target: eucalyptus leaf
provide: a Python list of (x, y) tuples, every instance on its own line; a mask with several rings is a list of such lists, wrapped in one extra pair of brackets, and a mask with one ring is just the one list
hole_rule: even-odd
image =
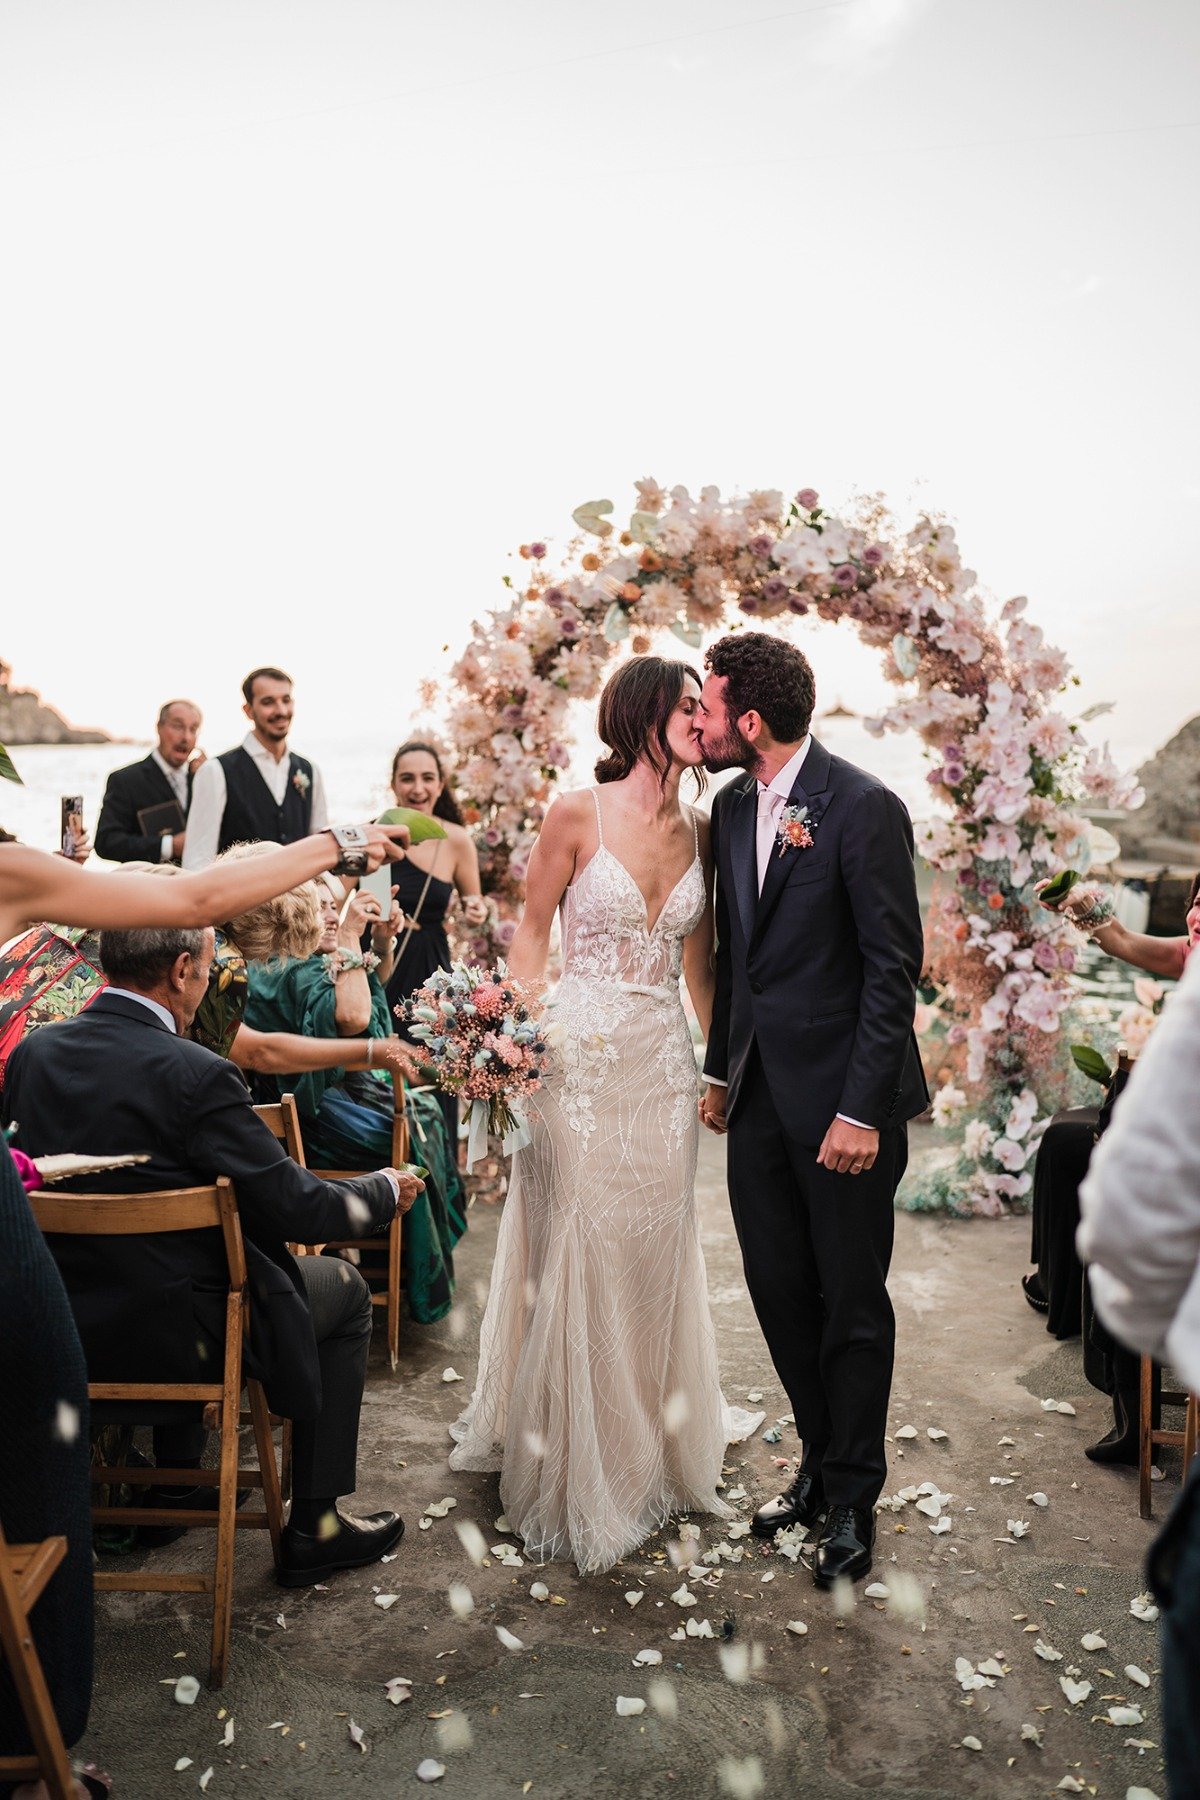
[(916, 676), (919, 666), (919, 654), (914, 640), (906, 634), (897, 632), (892, 641), (892, 650), (897, 669), (906, 680)]
[(1075, 1066), (1087, 1077), (1103, 1086), (1107, 1087), (1112, 1080), (1112, 1072), (1102, 1056), (1091, 1045), (1070, 1045), (1070, 1053)]
[(1079, 715), (1081, 722), (1089, 722), (1096, 718), (1114, 710), (1115, 702), (1102, 702), (1092, 705)]
[(582, 529), (594, 535), (605, 538), (611, 534), (613, 528), (611, 523), (603, 516), (613, 511), (612, 500), (602, 499), (583, 503), (575, 509), (572, 515), (574, 522)]
[(636, 511), (631, 515), (630, 534), (635, 542), (647, 545), (653, 543), (660, 529), (660, 521), (657, 515), (643, 511)]
[(691, 649), (697, 650), (701, 647), (702, 637), (699, 625), (693, 621), (681, 620), (671, 622), (670, 629), (672, 633)]
[(18, 772), (6, 748), (0, 743), (0, 778), (7, 779), (23, 786), (23, 779)]
[(604, 638), (611, 643), (620, 643), (629, 637), (631, 629), (628, 612), (622, 604), (614, 601), (607, 610), (602, 629)]

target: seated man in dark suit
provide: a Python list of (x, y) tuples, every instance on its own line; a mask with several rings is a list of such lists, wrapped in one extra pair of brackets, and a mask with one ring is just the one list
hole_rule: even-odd
[(202, 719), (201, 710), (188, 700), (172, 700), (162, 705), (157, 722), (157, 745), (144, 760), (114, 770), (108, 778), (96, 831), (95, 849), (100, 856), (114, 862), (181, 862), (194, 773), (193, 759)]
[[(212, 929), (157, 928), (102, 932), (99, 957), (111, 984), (84, 1013), (30, 1035), (10, 1059), (3, 1096), (5, 1118), (19, 1121), (21, 1146), (30, 1156), (67, 1151), (149, 1153), (148, 1163), (79, 1181), (86, 1191), (150, 1191), (210, 1184), (222, 1174), (234, 1181), (246, 1251), (251, 1302), (246, 1371), (262, 1380), (272, 1409), (294, 1419), (293, 1504), (282, 1542), (278, 1579), (283, 1586), (309, 1586), (335, 1571), (373, 1562), (394, 1547), (405, 1527), (394, 1511), (357, 1519), (337, 1513), (337, 1497), (354, 1491), (359, 1414), (372, 1326), (371, 1294), (358, 1271), (341, 1259), (291, 1256), (286, 1244), (375, 1234), (413, 1203), (422, 1183), (390, 1168), (347, 1181), (324, 1181), (295, 1164), (254, 1112), (243, 1079), (233, 1064), (183, 1036), (206, 989), (214, 942)], [(228, 1273), (220, 1232), (50, 1240), (71, 1299), (92, 1380), (204, 1380), (220, 1363)], [(205, 1438), (201, 1424), (155, 1428), (155, 1455), (161, 1466), (198, 1466)]]

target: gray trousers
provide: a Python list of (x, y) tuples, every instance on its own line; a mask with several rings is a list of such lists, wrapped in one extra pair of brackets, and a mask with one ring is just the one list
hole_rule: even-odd
[[(356, 1460), (361, 1401), (366, 1375), (373, 1318), (370, 1290), (357, 1268), (337, 1257), (307, 1256), (296, 1259), (306, 1288), (318, 1350), (322, 1395), (321, 1410), (315, 1419), (296, 1422), (293, 1429), (293, 1494), (300, 1499), (323, 1499), (352, 1493), (357, 1485)], [(154, 1427), (155, 1460), (163, 1467), (200, 1463), (207, 1435), (199, 1422)]]

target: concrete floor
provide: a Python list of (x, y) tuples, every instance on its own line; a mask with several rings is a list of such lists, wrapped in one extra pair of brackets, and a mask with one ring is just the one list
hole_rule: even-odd
[[(862, 1593), (844, 1620), (801, 1568), (756, 1546), (683, 1613), (669, 1598), (680, 1582), (660, 1538), (606, 1576), (581, 1579), (566, 1565), (544, 1571), (559, 1606), (530, 1598), (535, 1568), (472, 1567), (453, 1532), (455, 1520), (474, 1519), (498, 1543), (496, 1478), (449, 1474), (446, 1427), (470, 1391), (477, 1326), (498, 1224), (498, 1209), (475, 1207), (458, 1262), (461, 1307), (437, 1328), (407, 1327), (397, 1376), (376, 1347), (365, 1405), (358, 1508), (399, 1507), (409, 1529), (394, 1563), (336, 1578), (327, 1592), (284, 1593), (272, 1584), (265, 1536), (240, 1537), (231, 1673), (223, 1691), (177, 1705), (170, 1682), (207, 1667), (207, 1613), (189, 1596), (104, 1595), (99, 1603), (98, 1674), (91, 1729), (77, 1752), (109, 1769), (115, 1800), (191, 1794), (211, 1766), (210, 1797), (395, 1796), (423, 1791), (414, 1771), (427, 1756), (446, 1764), (440, 1790), (469, 1799), (744, 1794), (839, 1800), (870, 1794), (913, 1800), (1056, 1794), (1068, 1774), (1088, 1793), (1121, 1800), (1130, 1785), (1162, 1795), (1156, 1627), (1129, 1614), (1154, 1526), (1139, 1521), (1133, 1472), (1093, 1468), (1081, 1450), (1105, 1429), (1105, 1403), (1084, 1384), (1078, 1345), (1056, 1346), (1018, 1292), (1028, 1239), (1027, 1221), (959, 1223), (899, 1215), (892, 1283), (900, 1333), (891, 1429), (913, 1425), (917, 1438), (893, 1441), (890, 1491), (931, 1480), (950, 1495), (951, 1532), (935, 1537), (914, 1507), (881, 1515), (875, 1580), (903, 1570), (921, 1583), (927, 1616), (904, 1619)], [(726, 1392), (734, 1402), (761, 1388), (769, 1421), (786, 1410), (745, 1294), (724, 1193), (720, 1145), (703, 1138), (700, 1191), (706, 1254)], [(737, 1686), (725, 1678), (716, 1641), (669, 1638), (686, 1616), (732, 1623), (733, 1644), (758, 1646), (759, 1671)], [(727, 1485), (747, 1489), (744, 1512), (777, 1488), (776, 1449), (756, 1437), (729, 1453)], [(678, 1718), (616, 1716), (617, 1696), (646, 1697), (654, 1677), (674, 1685)], [(969, 1696), (955, 1679), (955, 1660), (997, 1658), (1007, 1673)], [(199, 1566), (210, 1536), (198, 1534), (158, 1556)], [(460, 1622), (446, 1603), (452, 1581), (471, 1588), (476, 1611)], [(1059, 1683), (1069, 1668), (1093, 1682), (1092, 1694), (1071, 1707)], [(445, 1748), (445, 1711), (469, 1723), (470, 1748)], [(1107, 1707), (1129, 1700), (1145, 1714), (1134, 1728), (1107, 1722)], [(457, 1509), (419, 1531), (421, 1507), (452, 1495)], [(412, 1701), (392, 1706), (383, 1685), (395, 1675), (412, 1679)], [(1154, 1489), (1159, 1518), (1176, 1492), (1171, 1478)], [(634, 1667), (637, 1651), (661, 1650), (661, 1669)], [(1046, 1397), (1073, 1402), (1076, 1416), (1042, 1410)], [(495, 1625), (513, 1631), (527, 1648), (503, 1649)], [(1006, 1520), (1029, 1520), (1028, 1535), (1008, 1541)], [(1132, 1663), (1151, 1675), (1145, 1692), (1123, 1672)], [(725, 1535), (700, 1518), (701, 1549)], [(1095, 1630), (1108, 1647), (1088, 1653), (1079, 1639)], [(1023, 1724), (1039, 1728), (1043, 1747), (1021, 1738)], [(387, 1611), (374, 1604), (376, 1590), (399, 1596)], [(1037, 1657), (1039, 1635), (1063, 1660)], [(448, 1364), (465, 1380), (443, 1383)]]

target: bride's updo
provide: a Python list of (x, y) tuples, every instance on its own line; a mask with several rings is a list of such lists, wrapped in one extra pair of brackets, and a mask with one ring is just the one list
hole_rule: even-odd
[(687, 663), (647, 654), (636, 656), (623, 663), (608, 681), (600, 697), (596, 732), (609, 751), (595, 763), (595, 779), (601, 784), (625, 779), (643, 755), (665, 782), (672, 760), (667, 737), (667, 724), (683, 693), (685, 680), (689, 678), (702, 687), (702, 676)]

